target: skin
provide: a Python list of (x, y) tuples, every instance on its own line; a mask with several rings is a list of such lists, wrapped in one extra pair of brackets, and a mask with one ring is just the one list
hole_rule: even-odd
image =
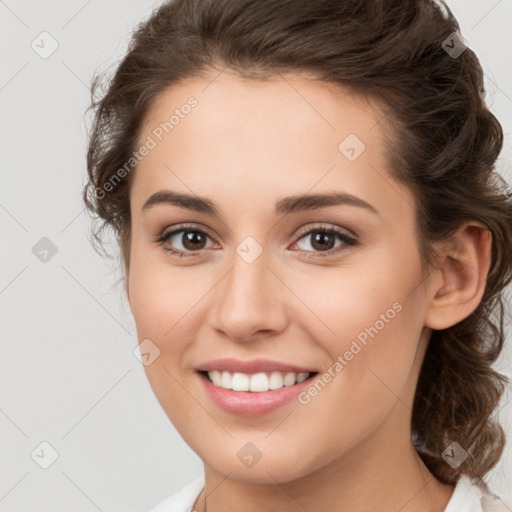
[[(384, 154), (382, 114), (374, 104), (300, 74), (279, 75), (267, 82), (245, 80), (231, 70), (188, 79), (164, 91), (144, 121), (140, 143), (192, 95), (199, 104), (139, 162), (131, 189), (132, 236), (127, 291), (140, 342), (149, 337), (161, 353), (145, 370), (158, 401), (186, 442), (204, 460), (207, 511), (316, 510), (443, 511), (455, 487), (438, 482), (419, 459), (411, 440), (411, 412), (417, 378), (432, 329), (443, 329), (467, 317), (481, 301), (490, 261), (490, 233), (476, 223), (468, 222), (456, 233), (457, 245), (440, 246), (438, 267), (424, 280), (421, 271), (415, 224), (416, 202), (410, 190), (389, 175)], [(326, 371), (364, 329), (372, 325), (398, 301), (402, 310), (305, 406), (295, 400), (270, 413), (248, 419), (219, 409), (206, 395), (194, 369), (201, 363), (224, 356), (247, 360), (262, 357)], [(379, 213), (351, 205), (337, 205), (282, 215), (274, 213), (274, 203), (289, 195), (343, 191), (369, 202)], [(220, 218), (171, 204), (158, 204), (143, 210), (147, 198), (163, 188), (209, 198), (219, 208)], [(183, 231), (162, 243), (154, 241), (164, 231), (185, 221), (207, 234), (203, 250), (183, 245)], [(359, 244), (350, 247), (335, 235), (326, 255), (313, 245), (313, 234), (302, 234), (323, 224), (356, 238)], [(348, 134), (356, 134), (367, 148), (355, 161), (349, 161), (337, 147)], [(262, 248), (261, 256), (249, 264), (235, 250), (247, 236), (252, 236)], [(247, 468), (235, 454), (249, 441), (263, 454), (255, 465)], [(189, 255), (181, 258), (164, 250), (171, 246)], [(194, 506), (204, 511), (204, 492)]]

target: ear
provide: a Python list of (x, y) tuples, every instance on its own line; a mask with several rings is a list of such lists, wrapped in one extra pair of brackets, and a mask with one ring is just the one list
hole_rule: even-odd
[(440, 262), (430, 283), (429, 293), (430, 301), (427, 308), (425, 323), (426, 327), (437, 330), (444, 329), (454, 325), (470, 315), (476, 309), (480, 302), (484, 292), (491, 261), (491, 245), (492, 237), (490, 231), (482, 224), (471, 221), (461, 226), (454, 236), (453, 243), (445, 244), (441, 250)]

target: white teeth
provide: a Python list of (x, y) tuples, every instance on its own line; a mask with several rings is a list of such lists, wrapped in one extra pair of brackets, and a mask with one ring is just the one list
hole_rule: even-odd
[(310, 373), (304, 372), (303, 373), (299, 373), (297, 376), (297, 383), (299, 383), (303, 381), (308, 378), (309, 374)]
[(310, 374), (307, 372), (298, 373), (290, 372), (272, 372), (268, 373), (262, 372), (254, 374), (246, 374), (237, 372), (233, 373), (225, 371), (218, 371), (209, 371), (208, 375), (213, 384), (220, 387), (237, 391), (244, 391), (261, 392), (279, 389), (285, 386), (291, 386), (307, 379)]
[(283, 386), (283, 377), (281, 373), (277, 372), (273, 372), (270, 374), (269, 383), (269, 388), (273, 390), (282, 388)]
[(232, 375), (228, 372), (222, 372), (221, 376), (220, 387), (222, 387), (228, 389), (232, 389)]
[(249, 385), (250, 379), (249, 375), (241, 373), (235, 373), (233, 374), (232, 383), (232, 389), (236, 391), (249, 391)]
[(296, 378), (296, 377), (295, 373), (287, 373), (284, 378), (283, 381), (284, 386), (290, 386), (295, 384)]
[(267, 391), (269, 388), (269, 380), (266, 373), (258, 373), (250, 376), (249, 390), (254, 392), (258, 392)]
[(209, 376), (213, 383), (218, 386), (221, 386), (221, 373), (218, 371), (211, 371), (210, 373), (209, 371)]

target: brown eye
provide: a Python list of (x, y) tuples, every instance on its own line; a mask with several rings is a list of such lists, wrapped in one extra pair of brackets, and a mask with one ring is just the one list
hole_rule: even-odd
[(206, 238), (205, 234), (197, 231), (192, 231), (186, 230), (188, 231), (183, 231), (183, 233), (180, 240), (186, 251), (187, 250), (194, 250), (203, 249), (206, 242)]
[[(296, 244), (302, 252), (338, 252), (338, 248), (342, 248), (348, 246), (353, 246), (357, 244), (357, 240), (334, 228), (326, 227), (319, 227), (312, 229), (300, 236)], [(309, 243), (304, 244), (305, 247), (301, 248), (299, 244), (300, 240), (305, 240)], [(341, 241), (341, 243), (335, 244), (337, 239)]]
[(310, 236), (311, 246), (315, 249), (321, 251), (332, 249), (334, 246), (336, 239), (335, 235), (328, 233), (318, 231), (311, 235)]
[(162, 234), (157, 241), (164, 245), (164, 248), (172, 253), (180, 253), (185, 256), (187, 252), (199, 252), (208, 248), (207, 244), (211, 237), (201, 230), (190, 227), (187, 228), (182, 227)]

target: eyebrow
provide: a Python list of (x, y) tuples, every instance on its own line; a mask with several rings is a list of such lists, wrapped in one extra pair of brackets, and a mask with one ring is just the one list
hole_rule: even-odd
[[(280, 200), (276, 203), (275, 211), (276, 215), (283, 215), (321, 208), (326, 206), (345, 205), (360, 207), (378, 215), (380, 214), (375, 207), (360, 198), (350, 194), (342, 192), (330, 192), (326, 193), (297, 195), (284, 198)], [(160, 204), (169, 204), (218, 217), (222, 216), (213, 202), (207, 198), (185, 193), (180, 193), (169, 190), (160, 190), (149, 197), (144, 204), (142, 208), (143, 211)]]

